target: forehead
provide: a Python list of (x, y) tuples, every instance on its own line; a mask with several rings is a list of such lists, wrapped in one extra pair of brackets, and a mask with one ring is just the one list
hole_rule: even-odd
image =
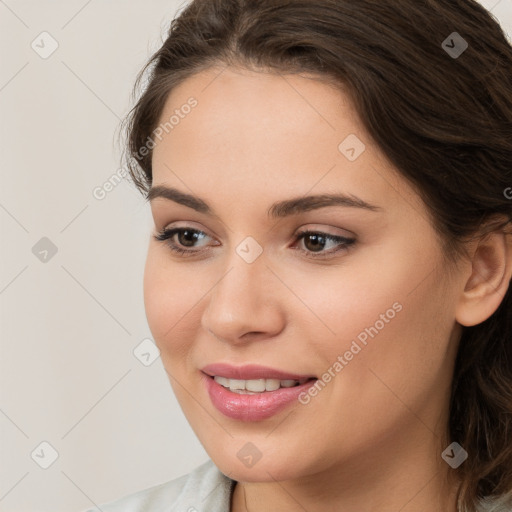
[[(186, 117), (194, 118), (193, 131), (207, 140), (217, 135), (222, 136), (229, 132), (231, 137), (242, 139), (252, 138), (254, 147), (266, 134), (270, 136), (287, 134), (293, 139), (326, 137), (330, 138), (337, 132), (335, 139), (348, 130), (358, 132), (363, 139), (367, 137), (349, 98), (340, 88), (336, 88), (310, 75), (287, 75), (235, 68), (220, 68), (216, 67), (197, 73), (174, 88), (168, 97), (160, 118), (161, 125), (185, 107), (191, 97), (198, 103)], [(174, 134), (190, 135), (185, 119), (181, 119), (178, 125), (173, 127)]]
[(380, 205), (387, 196), (396, 203), (396, 195), (415, 201), (414, 194), (367, 134), (347, 94), (340, 89), (307, 75), (285, 75), (234, 68), (212, 68), (189, 77), (171, 92), (160, 117), (160, 126), (168, 125), (161, 133), (153, 152), (153, 183), (179, 184), (176, 176), (185, 176), (192, 189), (208, 194), (208, 190), (237, 190), (241, 195), (259, 192), (270, 198), (277, 191), (294, 195), (305, 194), (314, 187), (316, 192), (351, 192)]

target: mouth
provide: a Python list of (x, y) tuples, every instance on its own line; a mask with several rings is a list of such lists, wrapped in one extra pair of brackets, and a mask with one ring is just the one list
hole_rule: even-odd
[(258, 394), (275, 391), (281, 388), (290, 388), (302, 385), (310, 380), (314, 380), (314, 378), (292, 379), (287, 379), (281, 380), (273, 378), (263, 379), (251, 379), (247, 380), (239, 379), (232, 379), (222, 376), (215, 376), (209, 378), (211, 378), (220, 385), (234, 393), (245, 394)]
[(299, 396), (304, 393), (318, 380), (316, 376), (296, 374), (257, 365), (249, 365), (237, 367), (226, 364), (215, 364), (204, 367), (201, 371), (207, 392), (214, 407), (224, 415), (232, 419), (244, 421), (260, 421), (271, 417), (291, 405), (298, 402)]
[(302, 383), (317, 376), (293, 373), (260, 365), (250, 364), (239, 366), (235, 366), (225, 363), (215, 363), (204, 366), (201, 370), (203, 373), (211, 377), (219, 377), (225, 379), (249, 382), (257, 380), (274, 381), (284, 382), (286, 384), (282, 387), (291, 387), (290, 381)]

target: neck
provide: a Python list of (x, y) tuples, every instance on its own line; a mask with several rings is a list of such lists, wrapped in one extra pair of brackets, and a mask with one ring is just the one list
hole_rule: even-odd
[(419, 426), (420, 436), (403, 436), (382, 444), (386, 446), (378, 452), (374, 450), (370, 453), (358, 453), (357, 457), (338, 466), (332, 466), (321, 472), (291, 480), (260, 482), (236, 482), (232, 498), (231, 512), (262, 512), (270, 510), (285, 510), (293, 512), (333, 512), (341, 510), (345, 512), (417, 512), (421, 511), (436, 512), (457, 512), (456, 495), (458, 487), (454, 471), (440, 457), (445, 442), (430, 433), (426, 435), (424, 427)]

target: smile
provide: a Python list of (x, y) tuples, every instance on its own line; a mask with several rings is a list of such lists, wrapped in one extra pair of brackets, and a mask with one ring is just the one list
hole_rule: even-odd
[(317, 377), (291, 373), (256, 365), (247, 365), (240, 367), (220, 363), (206, 366), (201, 371), (204, 384), (212, 405), (225, 416), (232, 419), (249, 422), (260, 421), (270, 418), (293, 404), (297, 404), (299, 395), (317, 382)]
[(221, 376), (214, 376), (214, 381), (233, 392), (244, 394), (253, 394), (274, 391), (283, 388), (289, 388), (297, 386), (307, 381), (308, 379), (302, 381), (290, 379), (283, 380), (273, 379), (253, 379), (249, 380), (231, 379)]

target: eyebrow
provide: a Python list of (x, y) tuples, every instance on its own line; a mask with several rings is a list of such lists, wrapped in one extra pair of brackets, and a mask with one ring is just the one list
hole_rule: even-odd
[[(319, 194), (317, 195), (302, 196), (281, 201), (275, 203), (269, 208), (268, 213), (269, 217), (274, 218), (281, 218), (321, 208), (332, 206), (340, 206), (354, 208), (359, 208), (371, 211), (383, 210), (380, 206), (373, 205), (353, 195), (339, 194)], [(203, 200), (195, 196), (180, 191), (174, 188), (159, 185), (151, 188), (146, 197), (146, 201), (151, 201), (157, 198), (163, 198), (177, 203), (183, 205), (203, 214), (215, 215), (213, 209)]]

